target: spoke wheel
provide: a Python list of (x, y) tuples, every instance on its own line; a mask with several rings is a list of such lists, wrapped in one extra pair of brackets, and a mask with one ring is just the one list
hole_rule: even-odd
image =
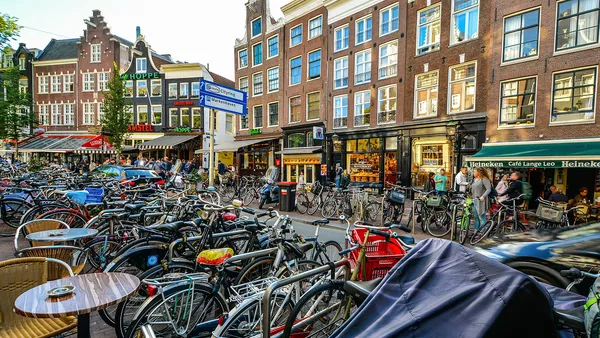
[(426, 221), (426, 227), (427, 231), (431, 236), (439, 238), (443, 237), (450, 233), (451, 229), (452, 216), (448, 211), (444, 210), (434, 211)]

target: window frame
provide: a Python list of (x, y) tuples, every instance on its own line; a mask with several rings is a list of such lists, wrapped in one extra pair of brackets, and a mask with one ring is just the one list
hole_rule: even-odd
[[(340, 94), (342, 95), (337, 95), (333, 97), (333, 129), (341, 129), (348, 128), (348, 106), (349, 102), (348, 95), (346, 94)], [(337, 119), (342, 118), (340, 119), (346, 118), (346, 120), (345, 125), (336, 126), (336, 125), (335, 121), (337, 117)], [(345, 107), (346, 108), (346, 112), (345, 116), (336, 116), (337, 114), (337, 109), (341, 109), (340, 113), (343, 113), (343, 108)], [(336, 105), (336, 100), (340, 98), (341, 105), (339, 106)], [(344, 107), (343, 102), (344, 96), (346, 99), (346, 104)]]
[[(63, 78), (62, 82), (63, 88), (63, 92), (66, 93), (70, 93), (74, 92), (74, 80), (75, 76), (74, 74), (70, 74), (66, 73), (68, 74), (63, 74), (62, 78)], [(69, 90), (67, 90), (67, 84), (70, 84), (72, 88)], [(68, 78), (71, 81), (67, 81)]]
[[(179, 126), (182, 127), (191, 127), (192, 125), (192, 120), (191, 109), (188, 107), (181, 107), (179, 110)], [(188, 124), (184, 123), (184, 117), (187, 117), (188, 121)]]
[[(190, 98), (193, 99), (198, 99), (200, 95), (200, 90), (199, 81), (194, 81), (190, 83)], [(196, 89), (193, 88), (196, 87)]]
[[(502, 31), (502, 42), (501, 65), (505, 65), (512, 64), (534, 60), (539, 59), (540, 44), (541, 34), (541, 23), (542, 7), (538, 6), (534, 7), (504, 16), (502, 22), (503, 26)], [(506, 20), (513, 17), (517, 16), (521, 16), (527, 13), (532, 12), (538, 10), (538, 22), (536, 26), (532, 26), (522, 27), (517, 30), (512, 31), (507, 34), (513, 33), (534, 27), (538, 27), (537, 44), (537, 54), (532, 56), (520, 57), (508, 60), (505, 60), (506, 38), (507, 33), (506, 30)], [(523, 41), (520, 41), (519, 45), (523, 45)]]
[(50, 84), (49, 86), (50, 81), (49, 79), (49, 75), (38, 76), (38, 93), (41, 94), (48, 94), (50, 90)]
[[(135, 83), (136, 92), (136, 96), (134, 97), (148, 97), (148, 85), (147, 80), (136, 80)], [(146, 84), (145, 89), (146, 87), (146, 95), (140, 95), (140, 88), (139, 84), (141, 83), (145, 83)]]
[[(147, 73), (147, 70), (148, 62), (146, 57), (137, 57), (136, 60), (136, 73)], [(140, 68), (140, 64), (137, 62), (140, 62), (143, 61), (143, 65), (144, 65), (143, 69)]]
[[(397, 40), (392, 40), (385, 43), (379, 45), (378, 48), (379, 48), (378, 53), (378, 68), (377, 76), (378, 74), (377, 80), (381, 80), (394, 77), (398, 75), (398, 61), (399, 63), (398, 56), (398, 40), (396, 39)], [(395, 69), (396, 69), (394, 74), (383, 76), (381, 76), (382, 62), (382, 52), (381, 52), (383, 47), (388, 47), (395, 44), (396, 48), (396, 54), (395, 52), (396, 58)], [(389, 64), (385, 66), (386, 69), (393, 65)], [(389, 58), (391, 54), (386, 54), (385, 58), (386, 56), (389, 60)]]
[[(95, 44), (90, 44), (90, 63), (100, 63), (101, 61), (102, 47), (101, 43), (97, 43)], [(96, 47), (99, 49), (96, 51), (94, 51), (95, 46)], [(95, 56), (97, 56), (97, 59), (95, 59)]]
[[(440, 88), (440, 82), (439, 69), (434, 70), (414, 75), (416, 76), (414, 78), (413, 93), (413, 119), (419, 119), (434, 118), (438, 116), (439, 110)], [(418, 116), (418, 105), (419, 103), (417, 99), (417, 95), (418, 91), (427, 89), (429, 94), (434, 87), (435, 86), (429, 86), (421, 88), (417, 87), (418, 77), (427, 75), (436, 74), (437, 79), (435, 88), (437, 93), (436, 105), (435, 114), (431, 114), (424, 116)], [(431, 99), (428, 93), (428, 103)]]
[[(322, 15), (318, 15), (308, 20), (308, 36), (307, 41), (309, 41), (320, 36), (322, 36), (323, 26), (323, 15), (321, 14)], [(311, 27), (311, 22), (316, 21), (314, 20), (320, 19), (319, 32), (318, 34), (311, 37), (311, 33), (313, 29)]]
[[(135, 106), (136, 112), (136, 123), (139, 124), (148, 124), (148, 125), (152, 124), (151, 118), (149, 113), (148, 110), (148, 105), (144, 104), (140, 104)], [(146, 122), (141, 122), (140, 119), (140, 113), (144, 113), (140, 111), (140, 108), (142, 108), (146, 110), (145, 112), (146, 116)]]
[[(151, 79), (150, 82), (150, 96), (153, 97), (160, 97), (162, 94), (162, 83), (161, 79)], [(160, 94), (154, 95), (153, 91), (155, 82), (156, 83), (158, 83), (159, 93)]]
[[(264, 52), (262, 44), (262, 41), (252, 45), (252, 68), (257, 67), (262, 65), (264, 61)], [(257, 46), (259, 45), (261, 46), (260, 51), (261, 62), (256, 64), (255, 63), (255, 46)]]
[[(301, 23), (299, 24), (294, 26), (290, 28), (290, 48), (297, 46), (302, 44), (303, 40), (303, 24)], [(295, 36), (294, 37), (293, 30), (297, 28), (300, 28), (300, 32), (299, 37), (300, 37), (300, 41), (295, 44), (293, 43), (293, 39), (299, 35)]]
[[(575, 74), (578, 71), (586, 70), (590, 69), (594, 69), (595, 81), (593, 85), (594, 91), (593, 89), (594, 100), (592, 104), (593, 110), (585, 113), (592, 113), (594, 118), (587, 120), (582, 120), (570, 122), (556, 123), (558, 122), (552, 122), (552, 116), (550, 116), (549, 122), (549, 126), (560, 126), (582, 124), (595, 124), (597, 111), (596, 107), (598, 98), (598, 75), (599, 65), (594, 65), (592, 66), (581, 67), (570, 69), (557, 71), (552, 73), (551, 103), (550, 108), (550, 114), (552, 114), (554, 110), (555, 85), (555, 76), (560, 74), (571, 73)], [(574, 88), (579, 88), (592, 86), (592, 85), (582, 86), (574, 86), (568, 87), (572, 89), (571, 99), (574, 97)]]
[[(447, 86), (448, 90), (447, 101), (447, 115), (475, 112), (477, 108), (477, 86), (478, 64), (477, 60), (473, 60), (448, 67), (448, 81)], [(467, 110), (453, 111), (451, 110), (452, 100), (451, 95), (452, 97), (451, 87), (452, 83), (467, 81), (467, 78), (460, 80), (452, 81), (451, 76), (453, 69), (461, 67), (466, 67), (472, 64), (475, 64), (475, 73), (473, 77), (474, 83), (473, 87), (474, 89), (474, 93), (473, 95), (474, 99), (473, 108)], [(438, 79), (438, 85), (439, 83), (439, 77)], [(439, 93), (438, 96), (439, 99)]]
[[(252, 97), (258, 97), (263, 95), (264, 93), (264, 76), (262, 71), (251, 74), (253, 75), (252, 76), (252, 85), (253, 83)], [(260, 93), (257, 93), (256, 90), (256, 84), (255, 77), (256, 75), (260, 75), (261, 77), (261, 89)]]
[[(579, 11), (579, 5), (581, 0), (577, 0), (578, 13), (567, 17), (559, 18), (559, 4), (570, 0), (556, 1), (556, 6), (555, 21), (554, 44), (553, 55), (559, 55), (593, 48), (597, 48), (600, 44), (600, 6), (596, 9), (590, 10), (583, 12), (584, 14), (591, 13), (598, 10), (598, 21), (599, 19), (598, 28), (596, 34), (597, 42), (593, 43), (565, 48), (559, 50), (557, 47), (558, 39), (558, 27), (559, 19), (565, 20), (567, 18), (571, 18), (573, 17), (578, 18), (581, 14)], [(577, 38), (577, 32), (579, 31), (576, 27), (576, 40)]]
[[(363, 127), (370, 126), (370, 121), (372, 108), (371, 103), (371, 91), (369, 90), (360, 91), (354, 92), (353, 109), (353, 118), (354, 116), (353, 125), (355, 127)], [(369, 123), (363, 124), (357, 124), (357, 116), (367, 116), (367, 114), (364, 114), (365, 106), (368, 103), (369, 113), (368, 112), (369, 119)], [(363, 113), (359, 115), (357, 113), (357, 106), (360, 105), (362, 108)], [(357, 104), (358, 101), (356, 97), (360, 95), (363, 100), (360, 104)], [(364, 102), (364, 95), (368, 93), (368, 98), (367, 102)]]
[[(193, 129), (202, 129), (202, 123), (203, 109), (200, 107), (192, 107), (190, 110), (190, 127)], [(197, 126), (194, 125), (194, 121), (196, 116), (200, 117), (199, 118), (199, 125)], [(216, 127), (215, 130), (216, 132)]]
[[(95, 82), (96, 78), (95, 73), (91, 72), (87, 72), (82, 74), (83, 80), (83, 85), (82, 92), (94, 92), (95, 90)], [(91, 81), (86, 81), (86, 76), (90, 76), (91, 77)], [(86, 86), (89, 85), (91, 89), (86, 89)]]
[(241, 86), (241, 83), (244, 78), (246, 81), (246, 88), (245, 92), (248, 93), (249, 83), (249, 78), (246, 76), (242, 77), (241, 76), (238, 80), (238, 89), (242, 91), (244, 91)]
[[(58, 103), (53, 103), (51, 104), (50, 105), (50, 125), (55, 126), (59, 126), (63, 125), (62, 122), (62, 104)], [(57, 116), (58, 120), (55, 124), (55, 117)], [(56, 113), (55, 111), (54, 107), (55, 109), (56, 107)]]
[[(249, 130), (249, 125), (248, 112), (248, 108), (246, 108), (246, 114), (244, 115), (239, 115), (240, 119), (240, 131), (243, 130)], [(245, 120), (246, 122), (246, 127), (243, 126), (243, 121)]]
[[(167, 95), (169, 100), (177, 100), (179, 91), (178, 93), (179, 88), (178, 83), (174, 82), (169, 82), (168, 85), (168, 91)], [(175, 92), (174, 90), (175, 96), (171, 96), (171, 88), (172, 90), (174, 86)]]
[[(74, 124), (75, 107), (75, 103), (71, 103), (67, 102), (68, 103), (64, 103), (63, 107), (64, 115), (64, 119), (63, 124), (69, 126), (73, 126)], [(68, 110), (67, 107), (71, 107)], [(69, 117), (69, 119), (66, 118)]]
[[(350, 33), (349, 24), (346, 24), (339, 26), (334, 29), (333, 39), (334, 47), (334, 53), (342, 51), (348, 49), (350, 45), (349, 40)], [(338, 31), (342, 31), (342, 45), (339, 49), (337, 46), (337, 33)], [(346, 30), (346, 36), (344, 36), (344, 30)], [(344, 47), (343, 42), (346, 41), (346, 45)]]
[[(238, 54), (238, 69), (248, 68), (248, 49), (246, 48), (243, 49), (239, 50), (237, 54)], [(245, 57), (246, 61), (245, 65), (242, 65), (241, 60), (242, 62), (241, 54), (244, 50), (246, 52), (246, 56)]]
[[(267, 123), (268, 127), (274, 127), (279, 125), (279, 110), (280, 112), (279, 105), (279, 101), (274, 101), (267, 103)], [(271, 124), (271, 108), (270, 110), (271, 105), (277, 105), (277, 115), (276, 124)]]
[[(233, 114), (226, 113), (225, 116), (225, 132), (232, 135), (235, 133), (235, 115)], [(231, 124), (230, 122), (231, 128), (231, 130), (228, 130), (228, 118), (231, 119)]]
[[(179, 126), (181, 121), (180, 120), (180, 116), (179, 109), (177, 108), (169, 108), (168, 113), (168, 126), (172, 128), (175, 128)], [(172, 120), (173, 112), (175, 112), (175, 116), (177, 117), (177, 122), (174, 126), (172, 123)]]
[[(279, 54), (279, 36), (280, 35), (276, 34), (267, 39), (267, 60), (278, 56)], [(277, 46), (277, 53), (272, 55), (271, 54), (271, 43), (269, 43), (273, 40), (277, 40), (276, 44)]]
[[(98, 81), (98, 89), (97, 91), (101, 92), (109, 90), (108, 85), (110, 78), (109, 72), (99, 72), (97, 73)], [(103, 78), (106, 76), (106, 79)]]
[[(179, 82), (179, 94), (178, 98), (181, 99), (188, 99), (190, 95), (190, 87), (189, 82)], [(184, 91), (183, 88), (186, 87), (185, 96), (183, 95)]]
[[(392, 124), (396, 123), (398, 116), (398, 87), (394, 82), (394, 84), (383, 86), (377, 88), (377, 125), (383, 125)], [(396, 104), (394, 105), (396, 105), (394, 113), (395, 113), (395, 117), (393, 121), (383, 122), (380, 121), (379, 117), (381, 112), (380, 109), (381, 105), (380, 107), (381, 98), (380, 91), (388, 89), (389, 88), (395, 88), (396, 94), (395, 98)], [(389, 98), (386, 100), (390, 100)]]
[[(94, 125), (95, 121), (95, 115), (94, 106), (98, 103), (96, 102), (83, 102), (83, 116), (82, 125)], [(91, 122), (86, 122), (86, 116), (91, 116)], [(86, 114), (86, 106), (90, 108), (90, 112), (89, 110)]]
[[(58, 74), (54, 74), (56, 75), (50, 75), (50, 93), (61, 93), (62, 82), (61, 80), (62, 76)], [(57, 82), (56, 84), (54, 80), (58, 80), (58, 84)], [(57, 89), (56, 91), (55, 89), (55, 85)]]
[[(307, 55), (307, 81), (311, 81), (314, 80), (321, 78), (322, 60), (322, 49), (320, 48), (308, 52)], [(311, 77), (310, 74), (311, 67), (311, 63), (315, 62), (317, 61), (311, 61), (310, 58), (311, 54), (317, 53), (318, 51), (319, 53), (318, 65), (319, 73), (318, 71), (318, 76), (315, 77)]]
[[(369, 48), (355, 53), (354, 74), (354, 85), (361, 85), (366, 84), (371, 82), (372, 78), (372, 58), (373, 54), (371, 49)], [(358, 56), (361, 55), (365, 54), (366, 56), (367, 52), (369, 54), (369, 58), (368, 65), (369, 63), (368, 71), (366, 66), (367, 62), (365, 61), (359, 64), (361, 65), (365, 68), (365, 72), (359, 73), (358, 70), (359, 63), (358, 60)], [(365, 80), (361, 82), (357, 82), (357, 76), (360, 74), (364, 74), (366, 75), (368, 72), (368, 80), (366, 76), (365, 76)]]
[[(531, 128), (535, 127), (536, 118), (537, 112), (537, 105), (538, 75), (535, 75), (509, 79), (500, 81), (499, 90), (498, 117), (497, 124), (498, 122), (497, 129), (512, 129), (527, 128)], [(510, 124), (502, 125), (502, 113), (503, 107), (502, 102), (505, 97), (516, 97), (528, 95), (529, 94), (519, 94), (517, 86), (517, 94), (515, 95), (504, 96), (503, 91), (503, 84), (513, 82), (517, 82), (524, 80), (528, 80), (530, 79), (535, 79), (534, 89), (533, 93), (534, 97), (533, 120), (531, 124)]]
[[(289, 87), (293, 86), (298, 85), (302, 83), (302, 63), (303, 63), (302, 59), (302, 55), (300, 55), (289, 59), (289, 68), (290, 72), (289, 81)], [(299, 59), (300, 59), (299, 72), (299, 79), (297, 83), (293, 83), (293, 75), (294, 77), (293, 71), (294, 67), (293, 69), (292, 61)]]
[[(301, 115), (301, 110), (302, 104), (301, 99), (303, 98), (299, 95), (288, 98), (290, 99), (289, 100), (289, 124), (298, 123), (302, 122), (300, 117)], [(300, 101), (298, 105), (296, 106), (298, 106), (300, 110), (298, 115), (298, 119), (293, 121), (292, 118), (292, 100), (294, 100), (295, 99), (299, 99)]]
[[(310, 121), (319, 120), (321, 116), (320, 111), (321, 95), (320, 97), (321, 92), (319, 91), (314, 91), (306, 94), (306, 121)], [(310, 103), (309, 98), (311, 95), (315, 95), (316, 93), (319, 99), (319, 106), (318, 113), (317, 117), (310, 118)]]
[[(399, 4), (395, 3), (380, 10), (379, 15), (379, 37), (382, 37), (393, 33), (399, 30), (400, 16), (400, 11)], [(383, 13), (388, 11), (390, 11), (390, 29), (389, 31), (384, 33), (383, 30)], [(392, 14), (394, 6), (398, 8), (398, 19), (397, 17), (398, 25), (397, 23), (398, 27), (399, 28), (393, 29), (393, 19)]]
[[(355, 34), (354, 32), (355, 40), (355, 46), (358, 46), (366, 43), (372, 40), (373, 38), (373, 19), (371, 13), (360, 18), (355, 21)], [(360, 22), (364, 22), (364, 25), (365, 29), (363, 32), (364, 36), (365, 34), (365, 39), (361, 42), (360, 43), (358, 38), (359, 34), (359, 30), (358, 26)], [(368, 19), (371, 19), (370, 36), (367, 40), (366, 36), (367, 30), (366, 28), (367, 26), (366, 24)]]
[[(333, 90), (348, 88), (349, 84), (349, 78), (348, 80), (349, 74), (348, 75), (349, 69), (349, 62), (348, 57), (347, 55), (334, 59), (334, 67), (333, 86)], [(342, 82), (340, 86), (339, 85), (338, 87), (336, 82), (339, 80), (336, 78), (336, 74), (338, 70), (336, 63), (341, 60), (342, 62), (342, 66), (339, 70), (343, 71), (342, 72), (342, 78), (340, 79)], [(346, 72), (346, 83), (344, 86), (343, 81), (343, 77), (344, 71), (343, 62), (344, 58), (346, 61), (346, 68), (345, 66)]]
[[(251, 38), (254, 38), (259, 36), (262, 35), (263, 31), (262, 16), (259, 17), (254, 19), (253, 19), (250, 24)], [(260, 21), (260, 32), (256, 34), (255, 35), (254, 28), (254, 24), (256, 21)]]
[[(262, 104), (258, 104), (260, 105), (254, 105), (252, 108), (252, 117), (253, 117), (252, 121), (252, 125), (253, 129), (262, 129), (264, 126), (264, 108)], [(256, 116), (256, 108), (261, 108), (261, 121), (260, 119), (261, 124), (262, 125), (258, 126), (256, 124), (257, 121)]]
[[(151, 105), (150, 115), (148, 116), (151, 116), (151, 124), (157, 126), (158, 126), (162, 125), (163, 121), (163, 114), (162, 105)], [(155, 113), (154, 108), (157, 107), (159, 108), (160, 118), (160, 122), (156, 123), (154, 122), (156, 122), (154, 116), (155, 118)]]
[[(441, 50), (441, 40), (442, 28), (441, 24), (442, 10), (442, 3), (438, 2), (422, 9), (417, 12), (416, 43), (416, 56), (426, 55)], [(421, 31), (420, 28), (426, 25), (428, 34), (431, 28), (438, 22), (440, 33), (438, 37), (440, 39), (437, 43), (437, 48), (435, 48), (436, 43), (431, 43), (420, 46)], [(424, 12), (428, 11), (436, 7), (440, 8), (439, 9), (439, 17), (435, 21), (427, 22), (422, 24), (420, 21), (420, 15)], [(419, 51), (425, 47), (430, 47), (430, 49), (424, 52)]]
[(18, 69), (21, 70), (26, 70), (26, 56), (24, 54), (20, 54), (19, 56), (18, 65)]
[[(479, 37), (479, 33), (480, 27), (479, 23), (480, 19), (480, 10), (481, 0), (477, 0), (477, 4), (460, 10), (457, 12), (455, 12), (455, 0), (451, 0), (450, 25), (450, 36), (449, 45), (450, 47), (470, 41), (477, 40)], [(461, 41), (454, 41), (453, 29), (455, 22), (456, 13), (463, 13), (471, 12), (475, 8), (477, 8), (477, 33), (475, 37), (470, 38), (466, 38)], [(468, 30), (468, 21), (466, 18), (465, 22), (467, 23), (465, 26), (466, 34)]]
[[(280, 77), (279, 66), (275, 66), (277, 67), (274, 67), (267, 69), (267, 94), (279, 91), (280, 87)], [(277, 88), (272, 90), (271, 89), (271, 84), (270, 71), (272, 71), (273, 70), (277, 70)]]
[(38, 118), (40, 127), (41, 126), (48, 126), (50, 121), (49, 116), (50, 116), (49, 112), (50, 112), (49, 104), (38, 104), (39, 108)]

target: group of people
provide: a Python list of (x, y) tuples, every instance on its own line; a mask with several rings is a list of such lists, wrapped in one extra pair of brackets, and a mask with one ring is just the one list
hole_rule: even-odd
[(572, 200), (571, 200), (560, 190), (554, 185), (550, 185), (549, 190), (544, 193), (544, 199), (554, 202), (563, 203), (567, 203), (571, 202), (572, 205), (579, 204), (579, 203), (590, 204), (591, 202), (588, 196), (588, 188), (584, 187), (581, 187), (578, 194), (574, 196)]

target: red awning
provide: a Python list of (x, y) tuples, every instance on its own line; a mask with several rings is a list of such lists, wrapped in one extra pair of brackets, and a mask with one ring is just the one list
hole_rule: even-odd
[[(103, 145), (104, 143), (104, 148), (106, 149), (114, 147), (112, 145), (106, 138), (101, 135), (99, 135), (84, 144), (80, 147), (85, 148), (100, 149)], [(103, 143), (103, 138), (104, 138), (104, 142)]]

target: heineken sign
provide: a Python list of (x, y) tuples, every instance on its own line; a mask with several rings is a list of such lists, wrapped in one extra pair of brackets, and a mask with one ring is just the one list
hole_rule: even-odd
[(474, 159), (469, 160), (469, 162), (471, 167), (498, 168), (600, 168), (600, 160), (532, 160), (510, 161), (478, 161)]
[(160, 77), (160, 73), (158, 72), (154, 72), (152, 73), (138, 73), (122, 74), (121, 77), (124, 80), (134, 80), (153, 79), (159, 79)]

